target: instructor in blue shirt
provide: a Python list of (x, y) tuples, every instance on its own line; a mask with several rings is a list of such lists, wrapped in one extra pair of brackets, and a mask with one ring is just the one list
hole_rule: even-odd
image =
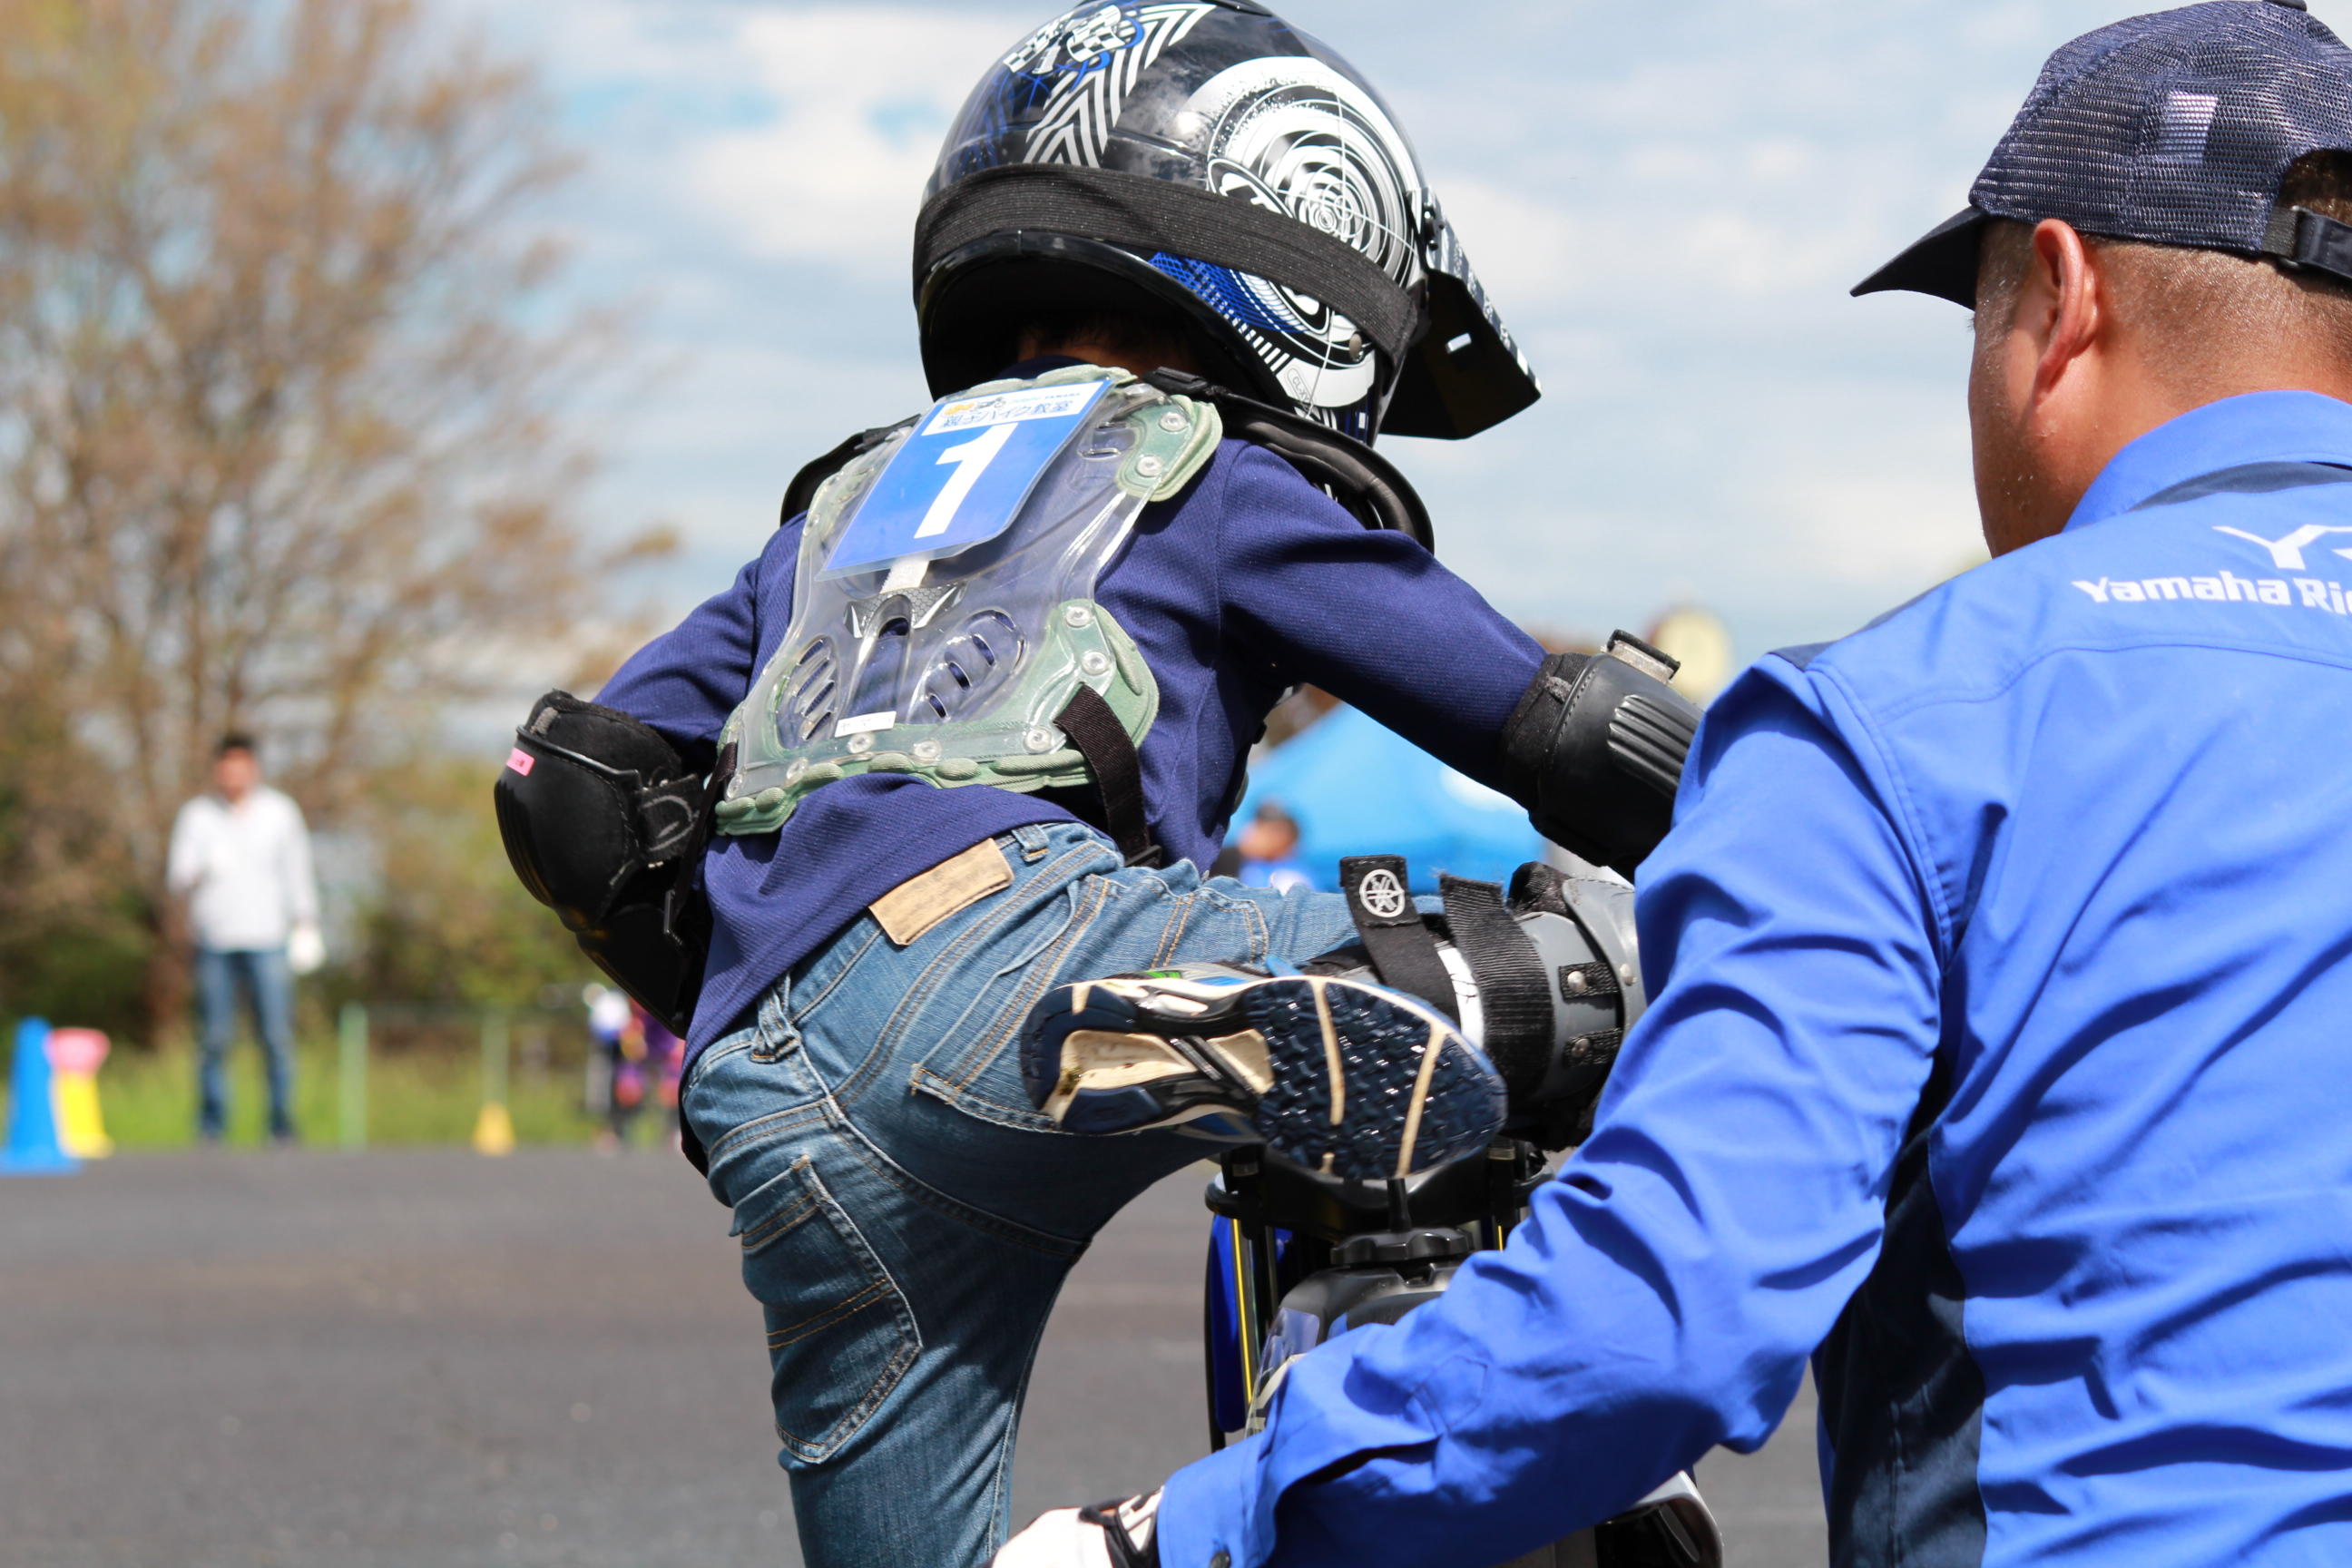
[(1080, 1550), (1064, 1515), (1053, 1559), (1201, 1567), (1495, 1563), (1601, 1520), (1716, 1447), (1761, 1446), (1814, 1367), (1834, 1563), (2321, 1564), (2352, 1561), (2352, 55), (2295, 0), (2217, 0), (2110, 26), (2060, 49), (1972, 191), (1971, 205), (1862, 287), (1940, 294), (1978, 312), (1969, 399), (1984, 531), (1996, 559), (1840, 642), (1765, 658), (1713, 709), (1685, 776), (1673, 834), (1641, 870), (1639, 920), (1653, 1005), (1627, 1044), (1590, 1140), (1543, 1190), (1507, 1249), (1474, 1258), (1448, 1295), (1394, 1326), (1361, 1329), (1297, 1361), (1265, 1432), (1181, 1471), (1163, 1489), (1155, 1539)]

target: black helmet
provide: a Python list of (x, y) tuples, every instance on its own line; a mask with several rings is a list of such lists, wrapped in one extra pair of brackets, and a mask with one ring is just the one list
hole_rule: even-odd
[(1247, 0), (1091, 0), (1039, 30), (989, 70), (950, 133), (917, 226), (915, 277), (925, 368), (938, 395), (991, 376), (1013, 357), (1013, 332), (1041, 313), (1141, 309), (1187, 319), (1212, 354), (1207, 374), (1367, 440), (1377, 431), (1458, 439), (1498, 423), (1537, 400), (1540, 386), (1486, 300), (1403, 134), (1375, 91), (1335, 52)]

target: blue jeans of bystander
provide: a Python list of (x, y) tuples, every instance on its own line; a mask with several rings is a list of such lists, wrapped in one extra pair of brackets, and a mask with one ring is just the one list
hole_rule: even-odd
[(1108, 840), (1089, 828), (1027, 826), (998, 838), (1013, 879), (899, 946), (866, 913), (773, 988), (747, 1024), (706, 1050), (688, 1076), (683, 1110), (710, 1157), (711, 1190), (732, 1208), (746, 1283), (765, 1310), (776, 1421), (808, 1568), (980, 1568), (1007, 1530), (1014, 1424), (1040, 1336), (1063, 1279), (1094, 1234), (1132, 1196), (1210, 1151), (1172, 1131), (1118, 1138), (1066, 1135), (1030, 1108), (1018, 1070), (1019, 1033), (1033, 1005), (1056, 983), (1191, 962), (1314, 956), (1351, 938), (1344, 899), (1203, 879), (1188, 863), (1162, 870), (1127, 869)]
[(227, 1110), (226, 1054), (234, 1031), (237, 991), (244, 989), (266, 1060), (269, 1101), (269, 1127), (272, 1137), (288, 1138), (293, 1135), (292, 976), (285, 950), (281, 948), (228, 951), (200, 949), (195, 953), (195, 987), (199, 1031), (199, 1132), (206, 1138), (217, 1138), (225, 1129)]

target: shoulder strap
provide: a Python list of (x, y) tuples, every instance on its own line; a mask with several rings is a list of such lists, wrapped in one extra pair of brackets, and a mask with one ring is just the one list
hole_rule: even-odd
[(873, 428), (848, 437), (831, 451), (803, 466), (791, 483), (782, 500), (778, 525), (781, 529), (809, 510), (825, 481), (851, 462), (916, 421), (909, 419)]
[(1165, 863), (1165, 852), (1150, 834), (1143, 789), (1139, 755), (1122, 721), (1109, 705), (1094, 689), (1080, 683), (1055, 722), (1084, 759), (1097, 790), (1105, 820), (1099, 826), (1112, 837), (1129, 867), (1158, 868)]
[(1193, 375), (1163, 368), (1142, 378), (1161, 391), (1213, 405), (1224, 421), (1226, 434), (1263, 447), (1285, 458), (1312, 481), (1326, 488), (1339, 503), (1368, 528), (1402, 531), (1434, 553), (1433, 528), (1425, 505), (1404, 476), (1372, 447), (1295, 413), (1255, 399)]

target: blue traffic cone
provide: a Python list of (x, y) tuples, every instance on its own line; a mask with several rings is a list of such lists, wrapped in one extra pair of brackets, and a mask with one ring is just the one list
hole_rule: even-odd
[(61, 1144), (55, 1115), (47, 1045), (50, 1027), (44, 1019), (21, 1019), (16, 1029), (11, 1077), (6, 1142), (0, 1146), (0, 1174), (61, 1174), (78, 1171), (80, 1163), (67, 1153)]

